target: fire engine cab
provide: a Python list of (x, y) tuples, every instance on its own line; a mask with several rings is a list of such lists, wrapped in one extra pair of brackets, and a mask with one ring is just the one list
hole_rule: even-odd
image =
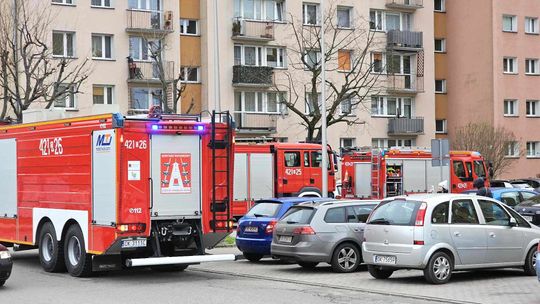
[(190, 264), (212, 261), (235, 260), (233, 255), (204, 255), (205, 249), (212, 247), (231, 231), (229, 200), (232, 194), (234, 134), (230, 116), (226, 113), (213, 113), (209, 122), (203, 122), (199, 116), (159, 115), (154, 118), (125, 118), (118, 114), (111, 114), (0, 127), (0, 174), (2, 181), (0, 188), (3, 197), (0, 201), (0, 242), (15, 246), (18, 250), (38, 247), (41, 265), (48, 272), (68, 271), (72, 276), (88, 276), (91, 272), (139, 266), (183, 270)]
[[(251, 207), (255, 200), (274, 197), (287, 197), (291, 196), (308, 197), (321, 197), (322, 181), (322, 172), (321, 168), (322, 156), (322, 148), (321, 144), (305, 143), (260, 143), (248, 144), (237, 143), (235, 147), (234, 188), (232, 208), (232, 213), (235, 218), (241, 218)], [(328, 147), (328, 195), (332, 197), (335, 187), (335, 172), (334, 153)]]
[(405, 194), (434, 192), (439, 190), (441, 184), (446, 184), (446, 191), (454, 193), (460, 193), (466, 190), (473, 189), (473, 181), (481, 176), (488, 183), (487, 169), (482, 156), (478, 152), (464, 151), (451, 151), (448, 162), (440, 166), (432, 166), (432, 155), (430, 150), (393, 148), (388, 150), (355, 148), (343, 152), (342, 161), (342, 195), (347, 198), (378, 199)]

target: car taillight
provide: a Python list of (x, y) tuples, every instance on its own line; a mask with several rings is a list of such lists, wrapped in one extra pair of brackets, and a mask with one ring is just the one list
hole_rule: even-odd
[(298, 235), (314, 235), (315, 233), (315, 232), (311, 226), (300, 226), (302, 227), (298, 227), (293, 230), (293, 234)]
[(413, 244), (416, 245), (424, 245), (424, 241), (416, 240), (414, 240)]
[(273, 221), (270, 221), (266, 227), (265, 232), (267, 234), (272, 234), (277, 223), (277, 221), (275, 220), (271, 220)]
[(426, 202), (422, 203), (416, 214), (415, 226), (424, 226), (424, 220), (426, 212), (427, 206)]
[(145, 231), (146, 229), (146, 224), (144, 223), (132, 223), (128, 224), (121, 224), (117, 225), (117, 230), (122, 233), (141, 233)]

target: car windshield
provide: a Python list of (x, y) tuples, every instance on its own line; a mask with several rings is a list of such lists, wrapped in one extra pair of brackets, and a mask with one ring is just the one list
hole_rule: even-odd
[(524, 201), (517, 206), (518, 207), (529, 207), (536, 206), (540, 205), (540, 195), (537, 195), (525, 201)]
[(416, 213), (420, 206), (422, 202), (414, 201), (395, 200), (387, 203), (384, 203), (374, 210), (369, 220), (368, 224), (390, 225), (413, 226), (416, 218)]
[(252, 207), (246, 215), (246, 216), (259, 217), (275, 217), (279, 211), (282, 204), (278, 202), (261, 201)]
[(281, 219), (280, 222), (285, 222), (291, 224), (309, 224), (310, 221), (315, 210), (314, 208), (306, 207), (296, 206), (291, 208), (290, 208)]

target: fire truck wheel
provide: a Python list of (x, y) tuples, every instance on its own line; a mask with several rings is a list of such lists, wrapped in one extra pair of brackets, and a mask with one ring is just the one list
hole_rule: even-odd
[(45, 271), (50, 272), (62, 272), (66, 270), (64, 260), (64, 254), (63, 243), (57, 240), (56, 233), (53, 224), (50, 222), (45, 222), (41, 228), (39, 235), (39, 256), (42, 267)]
[(187, 264), (184, 264), (180, 265), (171, 265), (157, 266), (153, 266), (150, 268), (154, 271), (159, 272), (179, 272), (183, 271), (188, 268), (189, 265)]
[(91, 275), (92, 271), (92, 256), (86, 253), (84, 238), (81, 230), (78, 225), (73, 225), (68, 228), (64, 241), (64, 248), (65, 264), (68, 271), (73, 277), (85, 277)]

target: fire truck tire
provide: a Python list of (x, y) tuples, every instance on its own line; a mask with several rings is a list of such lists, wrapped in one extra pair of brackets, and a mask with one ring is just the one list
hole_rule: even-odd
[(159, 272), (179, 272), (183, 271), (188, 268), (189, 265), (187, 264), (184, 264), (180, 265), (171, 265), (157, 266), (153, 266), (150, 268), (154, 271)]
[(48, 272), (63, 272), (66, 270), (64, 260), (64, 252), (63, 243), (58, 241), (57, 238), (55, 228), (51, 222), (47, 222), (43, 224), (40, 230), (39, 237), (39, 258), (43, 269)]
[(86, 252), (84, 238), (81, 230), (79, 226), (75, 224), (70, 226), (67, 231), (64, 240), (64, 247), (65, 265), (70, 275), (76, 277), (86, 277), (92, 275), (92, 256)]

